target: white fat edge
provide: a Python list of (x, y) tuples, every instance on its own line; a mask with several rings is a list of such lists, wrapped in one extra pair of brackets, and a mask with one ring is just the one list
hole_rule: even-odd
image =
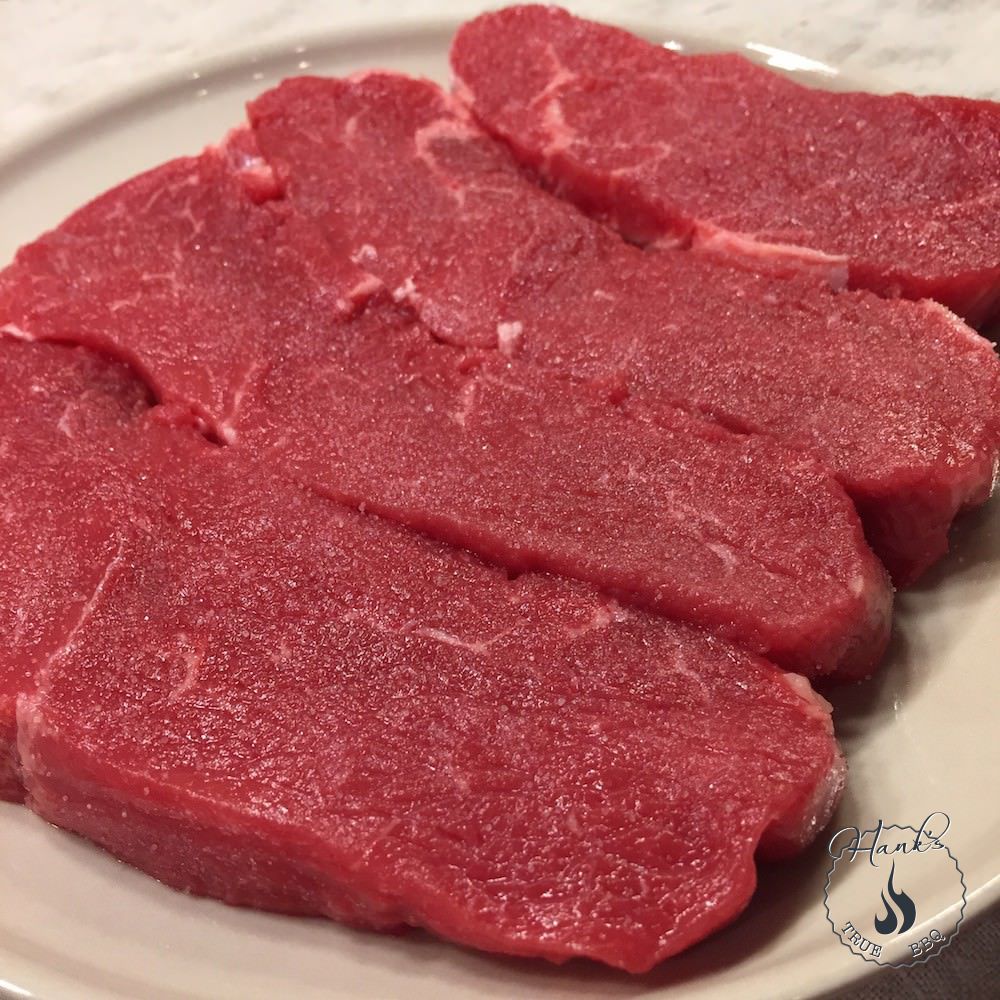
[(253, 154), (234, 148), (235, 139), (251, 131), (248, 125), (242, 124), (234, 127), (227, 132), (219, 143), (208, 148), (218, 152), (230, 158), (239, 172), (263, 178), (272, 183), (275, 179), (274, 170), (260, 153)]
[(65, 407), (56, 425), (58, 431), (71, 440), (74, 436), (72, 432), (71, 414), (74, 407), (75, 401), (70, 401)]
[(336, 310), (343, 314), (350, 314), (358, 304), (363, 302), (380, 290), (383, 286), (382, 281), (376, 276), (366, 273), (345, 295), (336, 299), (335, 304)]
[(682, 234), (668, 232), (661, 235), (649, 242), (645, 244), (649, 249), (658, 250), (666, 250), (687, 249), (687, 237)]
[(691, 244), (693, 248), (725, 256), (732, 254), (767, 259), (786, 260), (804, 271), (818, 274), (834, 291), (844, 291), (848, 282), (848, 259), (846, 255), (834, 255), (799, 245), (761, 240), (751, 234), (728, 230), (708, 223), (698, 223), (695, 228)]
[(543, 159), (546, 164), (550, 164), (555, 155), (571, 147), (576, 139), (576, 131), (568, 125), (565, 119), (560, 99), (555, 96), (549, 96), (542, 117), (542, 124), (545, 130), (548, 140), (541, 151)]
[[(192, 647), (183, 652), (182, 661), (184, 668), (184, 674), (181, 680), (169, 693), (166, 700), (170, 705), (192, 691), (196, 685), (200, 674), (200, 669), (204, 659), (204, 655)], [(185, 633), (179, 633), (178, 638), (182, 644), (189, 645), (190, 641)]]
[(781, 677), (788, 687), (805, 702), (806, 713), (812, 718), (822, 722), (829, 731), (833, 733), (832, 718), (833, 705), (816, 691), (805, 676), (791, 672), (783, 672)]
[(35, 342), (37, 339), (34, 335), (13, 323), (8, 323), (0, 328), (0, 333), (25, 342)]
[(351, 261), (358, 265), (362, 265), (367, 262), (378, 260), (378, 253), (375, 247), (370, 244), (366, 243), (360, 246), (355, 252), (350, 255)]
[(434, 158), (428, 146), (437, 139), (453, 139), (461, 141), (473, 140), (482, 138), (482, 133), (464, 116), (448, 114), (435, 119), (418, 129), (413, 135), (418, 157), (423, 158), (427, 154)]
[(522, 322), (517, 320), (508, 322), (501, 322), (497, 324), (496, 331), (499, 351), (506, 357), (512, 357), (516, 351), (523, 335), (524, 329)]
[(393, 290), (392, 297), (395, 302), (415, 301), (417, 294), (416, 286), (412, 276), (408, 276), (398, 287)]
[(477, 383), (474, 379), (470, 379), (460, 390), (458, 396), (458, 405), (452, 415), (453, 418), (458, 425), (464, 427), (469, 416), (475, 404), (475, 399), (477, 391)]
[(257, 156), (240, 167), (240, 173), (254, 177), (265, 181), (269, 184), (276, 183), (275, 175), (272, 167), (261, 157)]
[(242, 405), (250, 386), (258, 374), (264, 369), (265, 365), (258, 361), (250, 364), (245, 371), (238, 385), (233, 393), (232, 402), (227, 412), (218, 425), (217, 432), (226, 444), (232, 444), (236, 442), (238, 436), (235, 426)]
[(459, 637), (440, 629), (428, 627), (422, 627), (413, 630), (412, 634), (437, 641), (441, 643), (470, 651), (477, 654), (484, 654), (489, 647), (490, 642), (464, 640)]
[(871, 624), (890, 620), (894, 601), (894, 590), (887, 575), (878, 563), (873, 559), (873, 568), (867, 577), (861, 572), (855, 574), (850, 583), (850, 589), (853, 596), (862, 599), (865, 612), (865, 620)]
[(716, 554), (722, 562), (727, 573), (732, 573), (739, 561), (735, 552), (732, 547), (726, 544), (717, 542), (706, 542), (707, 547)]
[(628, 620), (631, 616), (630, 612), (613, 599), (609, 599), (598, 606), (587, 623), (578, 627), (568, 627), (566, 631), (568, 635), (575, 638), (585, 635), (591, 632), (605, 629), (611, 626)]
[(237, 442), (238, 434), (233, 425), (228, 420), (224, 420), (216, 426), (216, 432), (226, 445), (231, 445)]

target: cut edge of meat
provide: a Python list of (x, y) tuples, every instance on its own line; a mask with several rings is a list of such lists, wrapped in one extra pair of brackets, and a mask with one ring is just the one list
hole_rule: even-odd
[(754, 655), (763, 656), (793, 676), (801, 675), (810, 683), (836, 685), (856, 682), (870, 677), (879, 666), (890, 641), (895, 590), (884, 567), (869, 546), (851, 500), (844, 498), (856, 527), (858, 560), (853, 580), (826, 617), (791, 623), (783, 634), (769, 637), (761, 630), (760, 619), (753, 621), (745, 615), (721, 621), (722, 608), (709, 601), (692, 601), (690, 595), (668, 597), (660, 591), (623, 589), (609, 584), (607, 574), (574, 570), (560, 564), (559, 556), (530, 548), (511, 546), (504, 551), (496, 538), (485, 541), (440, 513), (425, 511), (419, 517), (400, 504), (342, 490), (336, 484), (319, 483), (291, 472), (291, 477), (305, 488), (333, 503), (368, 512), (427, 538), (469, 553), (509, 574), (540, 573), (576, 580), (626, 605), (675, 623), (685, 624), (717, 636)]
[(807, 672), (802, 664), (785, 667), (791, 677), (805, 674), (807, 682), (821, 684), (839, 684), (856, 682), (871, 677), (881, 663), (890, 640), (893, 616), (894, 590), (884, 567), (873, 553), (867, 579), (859, 578), (857, 585), (859, 600), (863, 600), (865, 613), (859, 617), (860, 626), (852, 635), (845, 635), (842, 629), (829, 629), (827, 635), (816, 636), (814, 641), (815, 656)]
[(10, 699), (0, 699), (0, 801), (22, 802), (24, 794), (17, 743), (17, 728), (15, 718), (14, 705)]
[[(825, 780), (817, 784), (810, 795), (803, 798), (786, 816), (774, 821), (764, 831), (761, 837), (758, 853), (763, 860), (778, 860), (794, 856), (806, 848), (830, 821), (846, 787), (848, 765), (839, 744), (835, 741), (837, 755), (827, 773)], [(827, 726), (830, 734), (834, 736), (832, 717), (833, 706), (812, 687), (808, 679), (796, 673), (784, 673), (785, 683), (807, 704), (809, 713)]]
[[(691, 230), (691, 237), (686, 246), (693, 251), (717, 256), (737, 265), (756, 266), (775, 273), (801, 272), (817, 277), (837, 292), (847, 290), (869, 291), (885, 299), (902, 298), (918, 302), (928, 301), (945, 308), (964, 324), (977, 329), (989, 324), (1000, 312), (1000, 268), (945, 276), (920, 276), (888, 271), (863, 259), (850, 259), (846, 254), (831, 254), (800, 244), (774, 242), (754, 235), (725, 229), (706, 221), (691, 219), (687, 223)], [(677, 240), (668, 234), (645, 245), (650, 250), (679, 248)]]
[[(6, 381), (6, 363), (20, 356), (27, 378), (21, 385), (30, 387), (31, 401), (38, 400), (42, 413), (50, 399), (57, 399), (63, 416), (53, 427), (55, 441), (85, 440), (100, 449), (100, 476), (93, 477), (113, 484), (114, 492), (126, 492), (112, 458), (151, 410), (154, 400), (149, 386), (133, 368), (88, 347), (69, 342), (40, 342), (11, 323), (0, 329), (0, 375), (5, 395), (16, 383)], [(102, 497), (99, 517), (107, 517), (106, 550), (87, 544), (85, 562), (94, 573), (90, 579), (59, 577), (58, 615), (41, 622), (33, 615), (24, 619), (28, 627), (6, 636), (0, 667), (0, 800), (19, 802), (24, 798), (15, 719), (17, 699), (29, 691), (48, 660), (69, 643), (103, 584), (101, 570), (121, 534), (116, 513), (104, 505)], [(69, 493), (56, 494), (52, 487), (64, 479), (64, 460), (78, 451), (62, 453), (52, 439), (33, 436), (42, 428), (28, 419), (21, 443), (30, 442), (30, 448), (22, 454), (16, 445), (14, 471), (28, 470), (49, 513), (67, 530), (57, 540), (62, 551), (74, 549), (85, 533), (94, 529), (94, 497), (85, 497), (76, 485)], [(85, 424), (82, 434), (69, 418), (70, 407), (99, 399), (107, 425)], [(56, 549), (35, 521), (30, 536), (33, 556), (42, 551), (51, 558)], [(30, 462), (42, 454), (56, 461), (42, 469)], [(59, 393), (49, 396), (50, 378), (56, 383)], [(38, 514), (38, 495), (27, 508)], [(25, 594), (17, 589), (9, 593), (13, 601)], [(26, 581), (22, 576), (17, 585), (33, 591)], [(33, 613), (41, 615), (42, 606), (32, 606)], [(30, 566), (28, 559), (11, 565)], [(27, 523), (14, 521), (22, 532)]]
[[(995, 417), (984, 424), (980, 440), (973, 442), (979, 458), (958, 468), (947, 478), (938, 471), (934, 477), (913, 476), (909, 483), (898, 483), (895, 491), (896, 509), (891, 517), (887, 516), (881, 492), (858, 482), (852, 494), (869, 542), (889, 571), (896, 588), (903, 589), (914, 585), (929, 568), (949, 551), (949, 537), (956, 520), (965, 512), (983, 506), (992, 498), (996, 490), (1000, 468), (1000, 420)], [(922, 309), (937, 316), (967, 342), (969, 352), (994, 351), (993, 346), (944, 304), (929, 298), (911, 304), (913, 309)]]
[(175, 402), (165, 403), (162, 398), (162, 389), (155, 376), (142, 361), (139, 353), (126, 350), (109, 338), (91, 339), (75, 339), (72, 335), (39, 337), (14, 323), (7, 323), (0, 327), (0, 342), (9, 339), (26, 343), (42, 343), (67, 348), (84, 350), (95, 356), (128, 369), (135, 380), (142, 388), (149, 408), (162, 407), (169, 410), (179, 422), (188, 421), (213, 443), (222, 443), (215, 434), (208, 415), (200, 413), (195, 406), (190, 408)]
[[(88, 839), (161, 882), (185, 893), (219, 899), (228, 904), (297, 915), (323, 915), (358, 926), (392, 928), (403, 921), (387, 907), (383, 915), (367, 907), (363, 915), (353, 914), (349, 900), (340, 907), (327, 898), (330, 877), (314, 876), (313, 906), (303, 901), (303, 882), (308, 866), (289, 861), (286, 850), (268, 842), (258, 831), (249, 829), (245, 816), (221, 802), (197, 797), (179, 800), (176, 789), (147, 776), (116, 770), (114, 786), (93, 780), (94, 761), (83, 749), (67, 747), (46, 723), (37, 703), (45, 696), (41, 692), (20, 698), (18, 705), (18, 745), (25, 776), (25, 804), (45, 820)], [(129, 819), (132, 851), (117, 848), (101, 832), (120, 823), (124, 811)], [(163, 800), (173, 798), (184, 816), (154, 805), (138, 809), (135, 804), (155, 789)], [(258, 862), (230, 870), (231, 855), (248, 854)], [(211, 835), (220, 848), (216, 856), (196, 841)], [(163, 821), (173, 823), (174, 834), (164, 841)], [(273, 823), (275, 835), (280, 833), (281, 825)]]
[(915, 585), (929, 568), (948, 553), (951, 531), (962, 514), (985, 504), (995, 492), (999, 461), (995, 458), (982, 466), (982, 475), (971, 476), (954, 484), (953, 489), (941, 488), (935, 502), (930, 499), (926, 488), (915, 487), (905, 508), (901, 505), (891, 517), (886, 516), (884, 507), (877, 495), (867, 498), (859, 493), (855, 495), (855, 502), (865, 527), (865, 533), (889, 571), (897, 588), (905, 589)]

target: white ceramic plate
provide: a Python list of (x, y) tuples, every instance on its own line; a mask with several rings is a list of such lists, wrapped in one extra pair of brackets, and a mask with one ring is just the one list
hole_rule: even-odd
[[(500, 959), (460, 949), (418, 933), (396, 938), (353, 931), (322, 921), (278, 917), (185, 897), (114, 861), (88, 844), (47, 826), (22, 808), (0, 803), (0, 995), (87, 998), (198, 998), (355, 997), (449, 1000), (461, 997), (622, 997), (669, 995), (673, 1000), (729, 996), (774, 998), (818, 995), (876, 971), (838, 942), (825, 918), (823, 888), (829, 863), (824, 838), (795, 863), (761, 871), (761, 887), (747, 912), (734, 926), (645, 977), (631, 978), (579, 961), (558, 969), (539, 962)], [(996, 653), (1000, 645), (1000, 507), (967, 517), (956, 533), (953, 553), (922, 587), (899, 598), (898, 635), (876, 680), (836, 694), (836, 723), (851, 766), (849, 789), (832, 827), (919, 823), (930, 812), (945, 810), (953, 819), (947, 842), (966, 875), (967, 918), (1000, 896), (1000, 802), (995, 783), (1000, 766), (994, 716), (1000, 690)], [(99, 192), (142, 169), (213, 142), (242, 117), (242, 102), (286, 76), (305, 71), (336, 75), (375, 65), (447, 80), (446, 53), (455, 24), (318, 38), (293, 49), (245, 56), (146, 86), (11, 150), (0, 164), (0, 260)], [(929, 877), (905, 889), (918, 902), (922, 926), (939, 925), (955, 902), (953, 887)], [(777, 49), (747, 53), (823, 86), (844, 87), (836, 71)], [(837, 892), (862, 892), (862, 881), (848, 876)], [(668, 41), (662, 29), (631, 25), (649, 38)], [(704, 40), (679, 39), (686, 48), (719, 48)], [(879, 902), (866, 897), (858, 900), (865, 912)]]

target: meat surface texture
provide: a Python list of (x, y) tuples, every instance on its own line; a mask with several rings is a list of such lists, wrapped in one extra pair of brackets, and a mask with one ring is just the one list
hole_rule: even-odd
[(754, 271), (688, 252), (644, 253), (531, 183), (504, 150), (477, 127), (433, 84), (392, 74), (371, 72), (350, 80), (292, 79), (250, 104), (250, 119), (262, 154), (294, 208), (320, 226), (332, 248), (381, 278), (439, 339), (458, 345), (496, 348), (502, 354), (586, 380), (619, 385), (631, 403), (656, 415), (680, 405), (738, 431), (763, 432), (816, 457), (836, 474), (859, 508), (870, 541), (899, 584), (909, 583), (946, 551), (949, 524), (962, 507), (982, 503), (990, 493), (998, 447), (998, 364), (992, 346), (936, 302), (885, 301), (868, 292), (835, 293), (812, 275)]
[(55, 230), (20, 249), (13, 264), (0, 274), (0, 329), (21, 337), (79, 343), (127, 363), (141, 376), (161, 403), (187, 407), (209, 435), (221, 442), (232, 441), (232, 424), (272, 342), (285, 342), (317, 321), (318, 311), (331, 316), (350, 309), (350, 279), (359, 273), (348, 261), (348, 275), (323, 273), (319, 270), (335, 260), (330, 254), (307, 252), (308, 231), (296, 232), (278, 208), (254, 201), (261, 171), (238, 142), (229, 150), (172, 161), (128, 181), (85, 206)]
[(35, 693), (19, 704), (19, 744), (29, 805), (44, 818), (87, 837), (174, 887), (238, 904), (336, 919), (382, 930), (410, 924), (485, 950), (559, 960), (584, 955), (638, 973), (727, 923), (744, 907), (753, 889), (755, 850), (778, 856), (799, 848), (828, 819), (844, 777), (826, 706), (805, 682), (704, 633), (622, 608), (580, 585), (527, 574), (515, 580), (469, 556), (264, 477), (232, 450), (192, 442), (187, 456), (162, 483), (159, 522), (131, 536), (71, 637), (43, 670)]
[(495, 561), (514, 573), (540, 569), (586, 581), (627, 602), (708, 628), (807, 677), (848, 679), (869, 674), (882, 655), (889, 631), (891, 591), (847, 496), (817, 462), (759, 435), (737, 435), (672, 405), (650, 413), (619, 398), (619, 379), (581, 384), (493, 349), (468, 350), (436, 342), (399, 289), (389, 290), (351, 259), (365, 256), (334, 245), (285, 202), (256, 203), (244, 181), (266, 175), (244, 133), (236, 133), (222, 149), (165, 165), (106, 194), (22, 252), (0, 279), (0, 323), (33, 337), (80, 342), (127, 360), (148, 379), (159, 398), (189, 412), (213, 436), (345, 504), (370, 510)]
[(462, 27), (451, 50), (457, 92), (481, 122), (558, 192), (638, 243), (682, 244), (820, 271), (836, 284), (871, 289), (881, 294), (937, 299), (976, 325), (1000, 316), (1000, 104), (956, 98), (831, 92), (808, 88), (734, 54), (681, 55), (616, 28), (576, 18), (555, 7), (525, 6), (485, 14)]
[(129, 430), (147, 405), (144, 390), (126, 371), (83, 350), (19, 342), (0, 336), (0, 689), (0, 799), (20, 799), (21, 791), (15, 748), (15, 704), (18, 696), (32, 689), (36, 670), (69, 639), (98, 595), (125, 542), (129, 519), (129, 482), (122, 463), (129, 448)]

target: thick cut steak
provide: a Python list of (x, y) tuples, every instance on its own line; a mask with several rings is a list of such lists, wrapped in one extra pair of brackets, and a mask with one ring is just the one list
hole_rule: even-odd
[(1000, 314), (1000, 104), (955, 98), (829, 92), (807, 88), (734, 54), (681, 55), (615, 28), (579, 19), (558, 8), (526, 6), (484, 15), (461, 28), (451, 51), (457, 92), (483, 124), (559, 193), (640, 243), (690, 244), (825, 272), (834, 282), (912, 298), (934, 297), (978, 325)]
[(163, 483), (162, 523), (131, 538), (69, 642), (42, 672), (35, 695), (19, 704), (19, 741), (29, 805), (44, 818), (89, 838), (170, 885), (237, 904), (333, 918), (380, 929), (413, 924), (480, 949), (560, 960), (581, 955), (640, 972), (729, 921), (744, 907), (754, 887), (754, 851), (783, 855), (807, 842), (831, 813), (844, 773), (825, 706), (803, 680), (699, 632), (619, 607), (580, 585), (528, 574), (514, 580), (472, 557), (259, 475), (237, 452), (193, 441), (190, 454)]
[(130, 520), (129, 481), (122, 463), (130, 447), (130, 431), (147, 404), (143, 388), (126, 371), (79, 348), (23, 343), (0, 336), (0, 691), (0, 799), (19, 799), (21, 792), (15, 750), (15, 703), (18, 696), (31, 689), (36, 670), (69, 636), (103, 586), (107, 574), (119, 555)]
[(656, 412), (678, 403), (710, 415), (733, 429), (768, 433), (814, 454), (837, 474), (862, 513), (869, 539), (900, 583), (908, 583), (947, 549), (947, 530), (957, 511), (989, 496), (998, 446), (998, 362), (991, 345), (936, 302), (885, 301), (868, 292), (839, 293), (806, 274), (757, 273), (685, 251), (642, 252), (531, 183), (509, 157), (432, 84), (392, 74), (372, 73), (350, 80), (292, 79), (250, 104), (250, 116), (261, 151), (296, 209), (322, 226), (332, 247), (382, 278), (440, 338), (461, 345), (497, 346), (502, 353), (580, 377), (621, 381), (633, 400)]
[(886, 645), (891, 600), (889, 586), (845, 494), (817, 463), (760, 436), (739, 436), (671, 406), (650, 415), (618, 400), (619, 380), (583, 386), (492, 350), (470, 351), (435, 343), (408, 305), (379, 290), (381, 285), (280, 202), (256, 204), (245, 191), (246, 166), (233, 149), (248, 153), (247, 136), (238, 133), (223, 150), (166, 165), (109, 193), (27, 248), (0, 278), (0, 322), (29, 336), (79, 341), (124, 358), (145, 374), (160, 397), (193, 411), (218, 440), (247, 450), (339, 501), (371, 510), (500, 563), (511, 571), (545, 570), (584, 580), (635, 604), (706, 627), (807, 676), (849, 678), (870, 673)]

